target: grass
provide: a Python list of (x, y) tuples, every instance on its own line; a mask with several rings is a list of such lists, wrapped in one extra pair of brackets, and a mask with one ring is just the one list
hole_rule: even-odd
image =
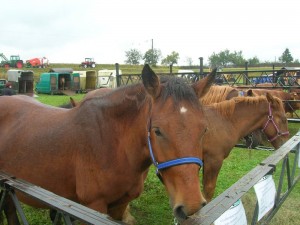
[[(154, 168), (151, 166), (149, 174), (145, 182), (144, 191), (139, 198), (131, 202), (131, 211), (137, 220), (139, 225), (144, 225), (153, 224), (164, 225), (173, 224), (173, 220), (172, 211), (169, 205), (169, 201), (164, 187), (156, 176)], [(229, 156), (225, 161), (220, 173), (217, 185), (215, 197), (228, 188), (272, 153), (271, 151), (262, 151), (254, 150), (250, 151), (238, 148), (234, 148)], [(280, 225), (284, 224), (289, 225), (300, 224), (300, 220), (298, 216), (298, 210), (300, 206), (299, 200), (300, 198), (300, 186), (298, 183), (286, 201), (271, 222), (272, 225)], [(47, 210), (36, 209), (23, 205), (29, 224), (34, 225), (38, 225), (42, 224), (46, 225), (51, 224), (49, 217), (49, 211)], [(59, 95), (52, 96), (40, 94), (36, 99), (48, 105), (58, 106), (69, 102), (69, 96)], [(248, 216), (248, 223), (250, 223), (256, 201), (254, 192), (252, 190), (243, 197), (243, 204)], [(289, 128), (292, 137), (299, 129), (299, 124), (289, 124)], [(84, 94), (79, 94), (72, 96), (76, 100), (81, 100), (84, 96)], [(277, 169), (274, 178), (277, 184), (279, 169)]]

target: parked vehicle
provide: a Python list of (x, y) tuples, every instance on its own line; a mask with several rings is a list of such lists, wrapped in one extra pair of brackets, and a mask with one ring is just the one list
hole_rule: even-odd
[(29, 68), (45, 68), (49, 66), (49, 62), (47, 58), (45, 57), (41, 57), (43, 58), (35, 58), (28, 60), (26, 60), (26, 67)]
[(75, 71), (72, 73), (79, 73), (80, 77), (80, 91), (83, 92), (88, 92), (88, 91), (96, 89), (97, 77), (96, 71), (94, 70), (88, 70), (86, 71)]
[[(102, 69), (104, 70), (99, 70), (98, 73), (97, 84), (97, 88), (104, 88), (102, 87), (109, 88), (113, 88), (117, 87), (116, 72), (116, 70), (112, 70)], [(122, 73), (121, 69), (120, 71), (119, 69), (119, 75), (123, 74)]]
[(34, 75), (33, 71), (27, 70), (21, 70), (11, 69), (7, 71), (7, 81), (11, 83), (12, 85), (12, 89), (14, 89), (17, 94), (33, 95), (34, 91)]
[(96, 67), (96, 62), (95, 64), (94, 58), (85, 58), (85, 61), (80, 64), (79, 66), (85, 68), (89, 68), (87, 67), (94, 68)]
[(0, 95), (2, 95), (2, 89), (6, 87), (5, 86), (7, 82), (7, 80), (5, 79), (0, 79)]
[(21, 60), (19, 55), (14, 55), (10, 56), (10, 57), (9, 61), (8, 58), (2, 53), (0, 53), (0, 55), (1, 61), (0, 66), (5, 68), (8, 69), (11, 67), (20, 69), (23, 68), (23, 60)]
[(59, 68), (57, 69), (52, 69), (48, 72), (47, 73), (43, 73), (40, 75), (40, 79), (37, 83), (35, 87), (35, 91), (38, 93), (52, 94), (61, 94), (72, 95), (72, 94), (80, 92), (80, 74), (78, 73), (73, 73), (73, 70), (69, 68)]

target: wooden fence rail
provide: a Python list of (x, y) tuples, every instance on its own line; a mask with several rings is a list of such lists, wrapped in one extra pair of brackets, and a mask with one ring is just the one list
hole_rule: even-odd
[[(195, 215), (184, 222), (183, 225), (210, 225), (216, 220), (227, 210), (245, 194), (260, 180), (266, 175), (271, 174), (275, 171), (278, 163), (283, 160), (282, 167), (276, 194), (275, 204), (271, 211), (265, 216), (264, 220), (259, 224), (268, 224), (299, 180), (300, 178), (299, 169), (297, 170), (299, 164), (300, 138), (300, 129), (297, 134), (287, 141), (284, 145), (263, 161), (256, 167), (225, 191), (213, 200)], [(256, 224), (257, 220), (258, 206), (256, 206), (252, 220), (252, 224)], [(290, 154), (295, 154), (293, 162), (292, 169), (290, 169)], [(283, 194), (282, 191), (285, 177), (286, 175), (287, 189)]]
[(96, 211), (74, 202), (34, 185), (20, 179), (16, 179), (8, 174), (0, 172), (0, 188), (1, 192), (0, 209), (3, 209), (4, 198), (8, 195), (11, 197), (16, 207), (18, 213), (24, 225), (29, 224), (23, 211), (20, 203), (15, 193), (17, 191), (18, 191), (26, 195), (43, 203), (58, 212), (56, 220), (54, 224), (58, 223), (58, 219), (62, 218), (65, 224), (72, 225), (71, 219), (75, 219), (85, 223), (85, 224), (114, 225), (121, 224), (112, 220), (108, 215), (102, 214)]

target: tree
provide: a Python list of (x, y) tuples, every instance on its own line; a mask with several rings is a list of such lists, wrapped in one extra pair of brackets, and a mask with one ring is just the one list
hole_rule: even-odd
[(166, 65), (171, 65), (169, 64), (175, 65), (173, 64), (178, 64), (179, 57), (179, 53), (175, 52), (174, 50), (170, 55), (166, 55), (168, 56), (162, 60), (161, 64)]
[(249, 58), (248, 61), (249, 66), (254, 66), (260, 63), (259, 59), (255, 56), (253, 58)]
[(127, 64), (136, 65), (140, 64), (140, 60), (142, 59), (142, 53), (136, 49), (130, 49), (130, 50), (125, 52), (127, 60), (126, 58), (125, 63)]
[(188, 66), (192, 66), (193, 65), (193, 61), (191, 57), (187, 57), (186, 60), (186, 62)]
[(149, 64), (153, 66), (157, 65), (158, 62), (161, 56), (161, 51), (157, 49), (149, 49), (144, 55), (143, 59), (145, 63), (145, 64)]
[(227, 48), (226, 50), (220, 51), (220, 52), (216, 54), (215, 51), (209, 58), (209, 63), (211, 67), (226, 67), (230, 65), (239, 66), (243, 65), (245, 62), (245, 60), (242, 54), (242, 51), (234, 51), (232, 54)]
[(288, 48), (287, 47), (283, 53), (282, 54), (280, 58), (279, 56), (279, 61), (281, 61), (283, 63), (289, 63), (293, 62), (293, 58)]
[(253, 58), (249, 58), (248, 61), (249, 65), (254, 66), (252, 65), (256, 65), (260, 63), (260, 61), (255, 55)]
[(227, 50), (221, 51), (217, 54), (214, 51), (213, 53), (209, 58), (209, 63), (211, 67), (225, 67), (229, 64), (230, 60), (230, 54), (229, 50), (225, 49)]
[(229, 63), (233, 64), (235, 66), (243, 66), (245, 64), (245, 60), (242, 54), (242, 51), (236, 52), (235, 50), (234, 52), (229, 54)]

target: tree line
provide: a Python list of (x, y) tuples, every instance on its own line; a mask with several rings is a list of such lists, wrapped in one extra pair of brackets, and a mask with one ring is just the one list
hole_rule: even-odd
[[(271, 64), (275, 62), (269, 62), (265, 61), (265, 62), (260, 61), (258, 57), (255, 57), (247, 59), (244, 58), (242, 51), (235, 51), (231, 52), (230, 50), (226, 49), (217, 53), (213, 52), (208, 59), (208, 66), (213, 67), (237, 67), (244, 66), (247, 61), (249, 66), (256, 66), (262, 64)], [(164, 58), (162, 58), (161, 50), (153, 48), (155, 49), (150, 49), (143, 54), (137, 49), (131, 49), (125, 52), (126, 58), (125, 63), (132, 65), (139, 65), (142, 60), (146, 63), (152, 65), (156, 66), (160, 62), (161, 65), (173, 65), (178, 64), (179, 56), (178, 52), (173, 51), (168, 55)], [(278, 57), (279, 63), (288, 64), (292, 63), (299, 64), (299, 59), (294, 59), (289, 49), (287, 47), (282, 54)], [(192, 66), (193, 62), (191, 58), (186, 59), (188, 66)]]

